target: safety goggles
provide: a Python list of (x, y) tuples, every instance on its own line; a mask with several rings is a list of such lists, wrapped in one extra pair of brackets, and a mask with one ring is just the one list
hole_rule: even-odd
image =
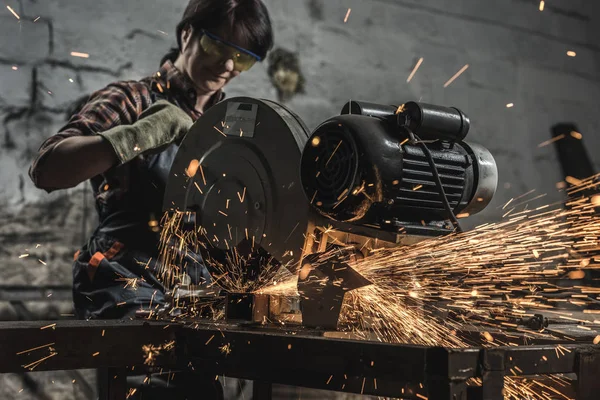
[(206, 31), (202, 31), (202, 35), (200, 40), (200, 44), (204, 52), (212, 56), (218, 57), (222, 59), (227, 58), (233, 60), (235, 70), (240, 72), (249, 70), (254, 65), (256, 61), (261, 61), (261, 57), (232, 43), (226, 41)]

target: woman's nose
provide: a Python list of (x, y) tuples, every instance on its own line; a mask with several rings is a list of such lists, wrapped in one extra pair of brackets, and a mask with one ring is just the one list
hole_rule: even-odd
[(224, 65), (226, 70), (229, 72), (233, 71), (234, 69), (234, 61), (230, 58), (226, 60)]

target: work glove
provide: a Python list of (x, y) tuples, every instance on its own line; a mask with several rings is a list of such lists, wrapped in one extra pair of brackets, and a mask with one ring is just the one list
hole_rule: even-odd
[(139, 155), (165, 146), (182, 139), (193, 124), (191, 117), (178, 107), (165, 100), (158, 100), (141, 114), (139, 120), (131, 125), (120, 125), (98, 134), (104, 138), (112, 145), (121, 164), (127, 163)]

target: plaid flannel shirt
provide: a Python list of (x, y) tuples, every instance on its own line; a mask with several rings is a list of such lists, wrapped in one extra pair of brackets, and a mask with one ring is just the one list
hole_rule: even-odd
[[(107, 130), (118, 125), (135, 123), (142, 112), (152, 105), (158, 98), (164, 98), (177, 105), (189, 114), (194, 121), (202, 115), (195, 110), (196, 94), (192, 81), (183, 73), (176, 69), (171, 61), (166, 61), (156, 74), (138, 81), (123, 81), (110, 84), (104, 88), (92, 94), (81, 110), (71, 117), (68, 123), (60, 129), (58, 133), (45, 140), (39, 149), (38, 154), (29, 170), (30, 177), (36, 186), (39, 187), (39, 173), (44, 167), (44, 161), (58, 143), (67, 138), (77, 136), (93, 135)], [(110, 175), (118, 172), (113, 169), (108, 171), (101, 177), (92, 177), (92, 185), (95, 192), (103, 181), (112, 181)], [(212, 98), (207, 108), (222, 100), (226, 95), (220, 90)], [(57, 189), (44, 187), (48, 193)], [(103, 194), (104, 199), (111, 197), (109, 193)]]

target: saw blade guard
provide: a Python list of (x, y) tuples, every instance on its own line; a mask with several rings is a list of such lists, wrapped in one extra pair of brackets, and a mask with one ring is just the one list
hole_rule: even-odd
[(299, 117), (283, 106), (271, 101), (237, 96), (212, 106), (192, 127), (181, 143), (172, 165), (163, 203), (163, 212), (187, 212), (193, 214), (196, 227), (200, 229), (206, 241), (215, 248), (227, 251), (248, 243), (254, 248), (262, 248), (280, 263), (290, 268), (298, 268), (311, 206), (306, 201), (300, 180), (300, 158), (310, 133)]

